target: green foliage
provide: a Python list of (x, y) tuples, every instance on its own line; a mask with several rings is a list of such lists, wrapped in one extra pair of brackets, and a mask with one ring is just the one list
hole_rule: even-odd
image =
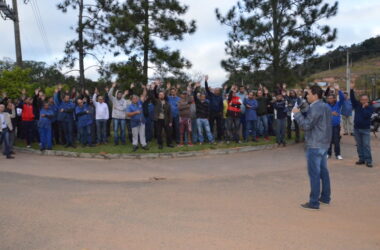
[(22, 69), (18, 67), (16, 67), (10, 70), (4, 70), (0, 71), (0, 91), (3, 93), (7, 93), (8, 97), (13, 98), (18, 98), (21, 94), (21, 90), (25, 89), (28, 95), (32, 95), (36, 84), (32, 84), (32, 79), (30, 76), (31, 69)]
[(228, 72), (251, 72), (265, 69), (271, 72), (270, 77), (273, 86), (284, 81), (291, 67), (300, 61), (313, 55), (317, 47), (327, 44), (335, 40), (336, 34), (336, 29), (332, 29), (327, 25), (322, 25), (317, 22), (323, 19), (327, 19), (336, 15), (338, 3), (336, 2), (331, 6), (321, 0), (302, 0), (298, 1), (290, 0), (240, 0), (238, 4), (230, 9), (224, 17), (217, 8), (216, 12), (216, 16), (221, 23), (230, 27), (229, 39), (226, 43), (226, 52), (230, 57), (226, 60), (222, 61), (222, 65)]
[(179, 3), (177, 0), (158, 1), (142, 0), (129, 0), (125, 1), (109, 0), (98, 1), (98, 8), (104, 10), (105, 15), (99, 17), (101, 24), (103, 36), (97, 38), (98, 40), (110, 49), (117, 56), (122, 52), (130, 58), (135, 58), (142, 62), (143, 68), (144, 83), (148, 82), (148, 65), (149, 61), (153, 65), (157, 71), (161, 71), (178, 73), (181, 69), (191, 67), (190, 62), (181, 56), (179, 51), (170, 51), (168, 47), (161, 48), (157, 45), (157, 41), (161, 40), (163, 42), (171, 40), (183, 40), (185, 34), (191, 34), (195, 32), (196, 28), (194, 19), (187, 24), (181, 17), (187, 12), (188, 7)]

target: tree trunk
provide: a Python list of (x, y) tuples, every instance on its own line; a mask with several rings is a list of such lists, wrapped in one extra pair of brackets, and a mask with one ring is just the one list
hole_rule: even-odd
[(143, 47), (144, 53), (143, 71), (144, 77), (144, 84), (148, 84), (148, 72), (149, 52), (149, 42), (150, 38), (149, 21), (149, 1), (147, 0), (145, 1), (144, 2), (145, 15), (144, 26), (144, 43)]
[(80, 0), (79, 5), (79, 11), (78, 30), (78, 42), (79, 62), (79, 70), (80, 76), (79, 80), (81, 88), (85, 89), (84, 61), (84, 53), (83, 34), (83, 11), (84, 7), (83, 0)]
[(273, 87), (280, 83), (281, 78), (280, 73), (280, 48), (281, 44), (279, 36), (279, 25), (278, 0), (272, 0), (272, 13), (273, 33), (273, 43), (272, 58), (273, 56), (272, 66), (273, 74), (272, 79), (272, 83)]

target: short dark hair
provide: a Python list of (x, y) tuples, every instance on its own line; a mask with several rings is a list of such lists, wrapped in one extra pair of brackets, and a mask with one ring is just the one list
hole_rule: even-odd
[(322, 99), (323, 93), (323, 91), (321, 87), (317, 85), (314, 85), (310, 87), (310, 90), (313, 95), (317, 95), (319, 99)]

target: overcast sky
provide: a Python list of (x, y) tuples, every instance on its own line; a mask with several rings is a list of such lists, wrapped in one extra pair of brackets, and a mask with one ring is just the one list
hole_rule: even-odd
[[(215, 16), (215, 8), (220, 8), (223, 14), (237, 1), (233, 0), (182, 0), (181, 2), (190, 7), (185, 19), (196, 19), (198, 28), (197, 32), (191, 36), (187, 36), (183, 42), (171, 42), (170, 46), (174, 49), (180, 49), (183, 55), (193, 63), (193, 67), (190, 72), (200, 72), (210, 75), (210, 80), (213, 85), (219, 85), (225, 81), (227, 74), (220, 66), (220, 62), (225, 56), (224, 50), (228, 29), (220, 25)], [(55, 63), (62, 57), (65, 42), (75, 37), (75, 32), (69, 28), (76, 23), (76, 12), (71, 10), (65, 14), (56, 9), (56, 4), (61, 1), (49, 0), (30, 0), (36, 1), (39, 7), (49, 46), (45, 46), (36, 22), (32, 3), (24, 4), (22, 0), (18, 0), (22, 44), (23, 60), (44, 61), (48, 63)], [(358, 43), (366, 39), (380, 34), (380, 0), (340, 0), (338, 15), (327, 21), (330, 26), (338, 28), (338, 37), (334, 45), (349, 45), (353, 43)], [(8, 57), (15, 60), (14, 44), (13, 23), (9, 20), (0, 20), (0, 59)], [(86, 77), (96, 80), (98, 76), (95, 67), (86, 71)], [(96, 63), (91, 58), (85, 60), (85, 68)], [(321, 47), (318, 52), (324, 52), (327, 50)], [(10, 4), (12, 0), (5, 0)], [(335, 2), (329, 0), (326, 2)]]

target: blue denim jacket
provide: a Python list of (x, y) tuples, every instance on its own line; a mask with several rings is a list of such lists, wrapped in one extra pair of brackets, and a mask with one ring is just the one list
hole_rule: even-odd
[(310, 105), (306, 115), (305, 115), (300, 112), (295, 114), (294, 118), (298, 123), (301, 128), (305, 131), (305, 143), (307, 148), (319, 148), (328, 149), (330, 145), (332, 133), (332, 128), (331, 124), (332, 120), (331, 110), (329, 106), (325, 103), (320, 100)]

